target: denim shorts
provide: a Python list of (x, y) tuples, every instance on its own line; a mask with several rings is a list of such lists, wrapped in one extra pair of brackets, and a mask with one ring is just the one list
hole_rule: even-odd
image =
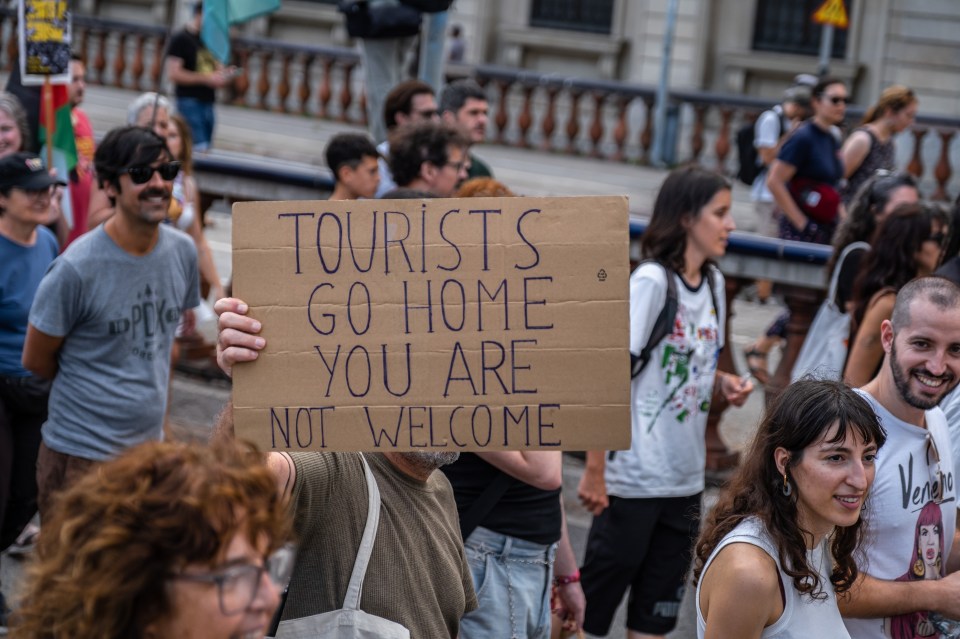
[(479, 527), (466, 540), (464, 546), (477, 594), (478, 608), (461, 618), (459, 639), (503, 638), (508, 639), (547, 639), (550, 635), (550, 599), (552, 579), (552, 568), (556, 552), (556, 544), (543, 545), (508, 536)]
[(192, 97), (179, 97), (176, 101), (177, 110), (190, 126), (194, 149), (200, 151), (208, 149), (211, 145), (215, 119), (213, 102), (206, 102)]

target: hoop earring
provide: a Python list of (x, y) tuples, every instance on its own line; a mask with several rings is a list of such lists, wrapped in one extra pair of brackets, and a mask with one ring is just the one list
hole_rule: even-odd
[(922, 579), (925, 574), (925, 565), (922, 560), (923, 559), (918, 558), (914, 563), (912, 568), (913, 570), (913, 574), (918, 578)]
[(782, 493), (784, 497), (790, 497), (792, 494), (792, 485), (789, 483), (788, 478), (786, 473), (783, 474), (783, 480)]

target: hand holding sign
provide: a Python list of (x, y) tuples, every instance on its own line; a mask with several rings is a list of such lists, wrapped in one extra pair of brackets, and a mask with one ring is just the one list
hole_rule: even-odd
[(265, 340), (257, 335), (262, 327), (259, 321), (245, 316), (249, 309), (247, 304), (235, 298), (224, 298), (216, 301), (214, 309), (218, 316), (217, 362), (227, 376), (232, 376), (233, 365), (239, 362), (254, 361), (266, 344)]

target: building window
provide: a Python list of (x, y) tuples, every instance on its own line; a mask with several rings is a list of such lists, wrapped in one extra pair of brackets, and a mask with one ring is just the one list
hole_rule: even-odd
[[(752, 48), (756, 50), (818, 56), (822, 31), (821, 25), (814, 23), (811, 17), (823, 3), (823, 0), (758, 0)], [(833, 39), (832, 58), (845, 58), (848, 30), (835, 29)], [(848, 16), (851, 10), (852, 0), (846, 0)]]
[(530, 27), (537, 27), (607, 34), (611, 33), (614, 0), (531, 0)]

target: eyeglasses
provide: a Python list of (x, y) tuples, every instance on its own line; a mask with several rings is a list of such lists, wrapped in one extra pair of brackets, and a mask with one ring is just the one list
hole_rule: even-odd
[(272, 583), (280, 590), (286, 588), (292, 574), (294, 563), (295, 549), (293, 544), (286, 544), (266, 558), (262, 566), (247, 564), (236, 565), (208, 573), (183, 573), (171, 575), (170, 579), (175, 579), (201, 583), (214, 583), (217, 587), (220, 611), (227, 616), (238, 614), (247, 610), (256, 598), (264, 572), (268, 575)]
[(841, 96), (823, 96), (828, 100), (834, 105), (845, 104), (849, 104), (851, 101), (849, 97)]
[(439, 116), (439, 111), (436, 109), (430, 109), (426, 110), (416, 111), (416, 115), (425, 120), (433, 119)]
[(180, 171), (181, 165), (180, 161), (170, 161), (159, 165), (155, 167), (151, 166), (140, 166), (128, 167), (121, 170), (121, 173), (127, 173), (130, 177), (132, 182), (138, 185), (147, 183), (152, 177), (155, 172), (159, 173), (161, 178), (165, 181), (170, 181), (174, 179)]
[(461, 170), (463, 170), (469, 158), (465, 155), (459, 162), (446, 162), (443, 166), (448, 166), (454, 168), (456, 173), (459, 174)]
[[(935, 440), (929, 432), (926, 436), (927, 446), (927, 458), (930, 481), (930, 498), (938, 505), (942, 503), (944, 499), (944, 490), (946, 478), (941, 469), (940, 457)], [(930, 464), (932, 457), (933, 465)]]

